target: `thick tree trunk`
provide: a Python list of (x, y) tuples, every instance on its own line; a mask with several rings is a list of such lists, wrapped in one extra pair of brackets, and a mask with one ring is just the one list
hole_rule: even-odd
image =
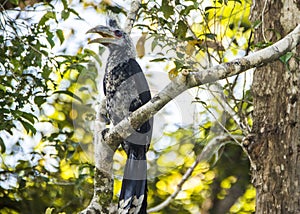
[[(256, 167), (253, 171), (253, 179), (257, 192), (256, 213), (300, 213), (300, 75), (299, 58), (299, 46), (298, 49), (293, 51), (293, 56), (286, 65), (278, 60), (265, 66), (258, 68), (255, 72), (253, 83), (254, 109), (253, 124), (253, 143), (249, 152)], [(279, 35), (283, 37), (300, 22), (300, 3), (296, 3), (292, 0), (282, 1), (268, 0), (270, 1), (255, 1), (252, 10), (252, 21), (259, 20), (263, 22), (255, 32), (255, 43), (267, 40), (273, 42), (277, 40)]]

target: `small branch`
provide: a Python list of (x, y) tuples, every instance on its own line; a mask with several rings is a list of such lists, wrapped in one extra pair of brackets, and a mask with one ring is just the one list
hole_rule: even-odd
[(133, 0), (131, 3), (131, 8), (127, 15), (127, 18), (125, 24), (124, 29), (127, 34), (131, 34), (130, 33), (133, 27), (135, 20), (136, 22), (136, 18), (139, 8), (140, 10), (140, 1), (138, 0)]
[[(209, 142), (202, 151), (197, 157), (195, 161), (192, 165), (186, 172), (183, 176), (181, 180), (177, 185), (176, 190), (164, 201), (160, 204), (155, 207), (151, 208), (146, 212), (150, 213), (153, 212), (157, 212), (169, 205), (172, 200), (176, 197), (181, 190), (183, 185), (188, 179), (198, 164), (201, 162), (209, 161), (211, 158), (219, 149), (232, 140), (232, 136), (226, 135), (222, 136), (220, 136), (216, 137)], [(240, 138), (239, 140), (242, 140), (242, 137), (238, 137)], [(237, 139), (234, 138), (235, 142)]]

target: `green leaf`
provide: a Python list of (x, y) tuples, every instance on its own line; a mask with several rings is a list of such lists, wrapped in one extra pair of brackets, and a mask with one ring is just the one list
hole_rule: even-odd
[(62, 2), (65, 10), (66, 8), (67, 10), (68, 6), (67, 0), (62, 0)]
[(0, 136), (0, 145), (1, 153), (5, 153), (6, 149), (6, 147), (2, 138)]
[(71, 8), (69, 8), (67, 9), (71, 12), (69, 13), (72, 13), (77, 16), (77, 18), (81, 19), (82, 21), (83, 19), (79, 14), (78, 12)]
[(50, 33), (46, 35), (48, 35), (46, 38), (52, 49), (55, 45), (55, 44), (53, 40), (53, 35)]
[(167, 0), (163, 0), (162, 2), (161, 11), (163, 12), (164, 16), (166, 19), (170, 18), (170, 16), (174, 14), (174, 7), (170, 5), (169, 6), (169, 1)]
[(289, 60), (290, 60), (293, 55), (293, 53), (291, 52), (287, 52), (287, 53), (279, 58), (284, 64), (287, 64)]
[(68, 95), (82, 103), (83, 102), (80, 97), (79, 97), (73, 93), (69, 91), (63, 91), (59, 90), (61, 91), (55, 91), (54, 94), (64, 94)]
[(211, 10), (214, 9), (219, 9), (221, 7), (217, 7), (210, 6), (206, 7), (205, 6), (205, 11)]
[(198, 9), (194, 7), (196, 6), (192, 5), (190, 5), (188, 6), (180, 12), (180, 15), (188, 15), (189, 14), (191, 10), (193, 10)]
[(201, 34), (210, 39), (215, 39), (217, 35), (212, 33), (204, 33), (206, 34)]
[(50, 11), (48, 11), (41, 19), (38, 25), (41, 26), (45, 25), (46, 22), (51, 19), (56, 19), (56, 14), (54, 12)]
[(21, 111), (17, 111), (19, 112), (21, 117), (27, 120), (33, 124), (34, 124), (36, 118), (37, 121), (39, 119), (34, 115), (33, 114)]
[(49, 54), (47, 51), (43, 50), (39, 50), (43, 55), (47, 57)]
[(63, 31), (61, 29), (57, 29), (59, 30), (56, 30), (56, 34), (59, 39), (61, 44), (64, 42), (64, 38)]
[(174, 34), (178, 39), (181, 39), (185, 38), (188, 28), (184, 21), (181, 20), (177, 22), (177, 24)]
[(255, 44), (254, 47), (263, 48), (267, 47), (273, 44), (272, 42), (259, 42)]
[(123, 9), (119, 6), (114, 6), (108, 5), (106, 6), (108, 11), (111, 11), (116, 14), (124, 13), (125, 14)]
[(6, 87), (4, 85), (0, 84), (0, 90), (4, 91), (5, 93), (6, 91)]
[(40, 107), (44, 102), (45, 104), (46, 100), (45, 96), (36, 96), (34, 99), (34, 103), (38, 105)]
[(156, 36), (152, 42), (151, 47), (151, 51), (153, 52), (155, 48), (158, 44), (158, 39)]
[(27, 132), (29, 133), (30, 131), (34, 134), (36, 134), (36, 130), (33, 125), (21, 119), (19, 120)]
[(48, 80), (49, 76), (50, 75), (52, 71), (49, 69), (44, 68), (42, 73), (42, 77), (46, 80)]
[(176, 52), (176, 54), (179, 59), (183, 59), (185, 54), (182, 52)]
[(55, 208), (52, 208), (48, 207), (45, 212), (45, 214), (52, 214), (52, 212), (53, 212)]
[(159, 62), (164, 61), (168, 58), (162, 57), (164, 58), (157, 58), (150, 61), (151, 62)]
[(9, 0), (9, 2), (15, 5), (18, 5), (19, 4), (19, 0)]
[(71, 12), (67, 9), (66, 9), (62, 11), (61, 13), (61, 17), (64, 21), (65, 20), (69, 17), (70, 13)]
[(183, 68), (184, 64), (182, 62), (175, 60), (177, 61), (174, 61), (177, 71), (178, 70), (182, 68)]

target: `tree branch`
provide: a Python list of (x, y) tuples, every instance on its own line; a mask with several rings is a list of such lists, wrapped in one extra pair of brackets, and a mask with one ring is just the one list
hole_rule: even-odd
[(138, 11), (140, 8), (140, 1), (138, 0), (133, 0), (131, 3), (131, 8), (127, 15), (127, 18), (125, 24), (124, 29), (127, 34), (131, 34), (130, 33), (133, 27), (134, 23), (135, 22)]
[(93, 141), (95, 149), (95, 165), (94, 188), (94, 194), (92, 199), (88, 207), (84, 210), (79, 213), (82, 214), (105, 213), (116, 213), (116, 206), (112, 203), (113, 197), (113, 174), (112, 170), (113, 166), (113, 159), (114, 151), (107, 145), (102, 137), (102, 132), (105, 128), (106, 123), (102, 116), (107, 113), (103, 112), (106, 108), (105, 107), (105, 99), (103, 99), (100, 105), (96, 114), (96, 117), (94, 125), (94, 137)]
[(171, 100), (184, 91), (190, 88), (223, 79), (243, 72), (251, 68), (258, 67), (275, 60), (295, 48), (300, 42), (300, 25), (298, 25), (292, 32), (285, 37), (274, 44), (268, 47), (253, 53), (253, 54), (229, 62), (223, 63), (207, 69), (196, 72), (190, 72), (187, 74), (178, 76), (160, 92), (153, 97), (152, 100), (132, 113), (130, 117), (124, 119), (118, 124), (110, 129), (110, 130), (105, 136), (105, 141), (113, 150), (117, 149), (122, 139), (126, 139), (130, 134), (142, 124), (154, 115)]

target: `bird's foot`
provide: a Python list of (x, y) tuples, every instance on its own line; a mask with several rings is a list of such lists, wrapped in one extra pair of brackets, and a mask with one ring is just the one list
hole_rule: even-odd
[(105, 135), (109, 132), (109, 128), (104, 129), (101, 133), (102, 135), (102, 139), (105, 139)]

